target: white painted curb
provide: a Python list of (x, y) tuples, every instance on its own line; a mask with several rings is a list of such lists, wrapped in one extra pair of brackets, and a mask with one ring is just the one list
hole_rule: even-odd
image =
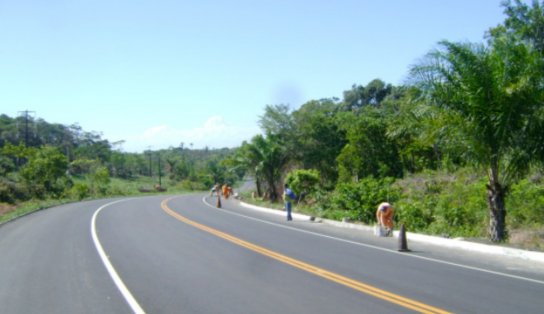
[[(532, 261), (544, 263), (544, 252), (540, 252), (490, 245), (471, 242), (459, 239), (450, 239), (408, 232), (406, 234), (407, 240), (437, 245), (444, 247), (456, 248), (483, 253), (513, 257)], [(318, 219), (318, 221), (338, 227), (354, 229), (366, 231), (373, 231), (373, 227), (371, 226), (356, 224), (325, 219)], [(285, 211), (261, 207), (245, 203), (240, 200), (240, 205), (244, 207), (263, 212), (285, 216)], [(310, 220), (310, 216), (294, 213), (292, 215), (294, 219), (303, 220)], [(398, 238), (399, 234), (399, 231), (395, 231), (394, 236)]]

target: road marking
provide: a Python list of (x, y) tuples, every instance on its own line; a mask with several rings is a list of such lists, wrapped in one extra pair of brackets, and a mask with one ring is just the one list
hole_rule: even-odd
[(436, 263), (447, 265), (490, 274), (503, 277), (530, 282), (542, 285), (544, 285), (544, 281), (520, 276), (476, 267), (447, 261), (438, 259), (432, 258), (411, 254), (402, 253), (397, 251), (369, 244), (362, 243), (335, 237), (319, 233), (272, 222), (222, 209), (212, 205), (206, 202), (205, 197), (203, 197), (202, 202), (209, 207), (210, 207), (228, 214), (237, 216), (267, 224), (286, 229), (334, 240), (355, 245), (374, 249), (409, 258), (414, 258)]
[(112, 202), (111, 202), (104, 205), (97, 209), (93, 215), (91, 223), (91, 232), (93, 241), (100, 257), (110, 276), (121, 293), (126, 301), (129, 305), (134, 313), (140, 314), (144, 314), (145, 312), (138, 303), (132, 294), (128, 289), (109, 260), (109, 259), (102, 246), (97, 235), (96, 228), (96, 218), (100, 211), (109, 206), (121, 202), (126, 201), (131, 199), (124, 199)]
[(338, 274), (312, 265), (246, 241), (226, 233), (191, 220), (173, 210), (168, 206), (168, 202), (176, 197), (172, 197), (162, 201), (161, 206), (164, 211), (171, 216), (182, 222), (238, 245), (258, 253), (312, 274), (324, 278), (355, 290), (375, 297), (398, 305), (421, 313), (450, 313), (444, 310), (392, 293)]

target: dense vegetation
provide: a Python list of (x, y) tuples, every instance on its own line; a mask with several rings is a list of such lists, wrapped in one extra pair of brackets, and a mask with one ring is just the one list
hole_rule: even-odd
[(484, 43), (456, 43), (443, 41), (410, 70), (410, 81), (405, 86), (393, 86), (377, 79), (364, 86), (355, 85), (343, 93), (343, 99), (325, 99), (309, 101), (293, 112), (285, 105), (268, 105), (260, 121), (264, 133), (243, 144), (235, 159), (256, 177), (258, 193), (273, 200), (277, 199), (284, 181), (301, 182), (300, 175), (313, 183), (313, 176), (299, 173), (297, 169), (313, 170), (319, 176), (319, 184), (302, 184), (297, 192), (304, 196), (299, 205), (322, 216), (345, 217), (371, 224), (377, 203), (386, 200), (396, 203), (398, 212), (396, 220), (406, 224), (409, 229), (450, 235), (482, 236), (487, 234), (493, 242), (508, 239), (507, 223), (513, 227), (542, 226), (544, 207), (543, 199), (542, 164), (544, 156), (544, 5), (535, 0), (530, 7), (518, 0), (504, 3), (506, 19), (502, 24), (488, 31)]
[(193, 150), (183, 146), (138, 154), (122, 152), (98, 134), (83, 132), (79, 127), (50, 124), (39, 119), (0, 117), (0, 202), (12, 203), (22, 200), (67, 197), (81, 199), (94, 196), (115, 195), (127, 193), (111, 183), (112, 179), (136, 180), (143, 177), (152, 177), (155, 184), (182, 187), (186, 189), (207, 189), (215, 182), (233, 182), (245, 175), (254, 177), (258, 196), (271, 202), (279, 202), (284, 182), (288, 182), (300, 197), (296, 208), (324, 217), (373, 223), (376, 205), (385, 200), (395, 204), (397, 222), (405, 224), (409, 230), (452, 236), (490, 237), (493, 241), (507, 240), (509, 229), (541, 229), (544, 225), (544, 64), (544, 5), (535, 1), (529, 6), (517, 1), (504, 3), (506, 18), (502, 24), (488, 31), (484, 43), (464, 43), (442, 42), (411, 69), (410, 80), (403, 86), (393, 86), (377, 78), (365, 85), (354, 85), (339, 98), (311, 100), (295, 110), (284, 104), (268, 105), (259, 120), (263, 133), (235, 149)]
[[(51, 124), (41, 119), (34, 119), (28, 115), (15, 118), (0, 115), (0, 202), (7, 204), (34, 199), (62, 198), (77, 199), (115, 195), (123, 195), (141, 192), (160, 191), (168, 187), (178, 190), (202, 190), (212, 186), (214, 182), (236, 182), (242, 174), (227, 170), (223, 160), (233, 153), (232, 149), (213, 149), (193, 150), (186, 148), (182, 143), (179, 147), (156, 151), (147, 151), (143, 153), (126, 153), (114, 148), (116, 144), (109, 143), (98, 134), (83, 131), (77, 126), (65, 126), (58, 124)], [(120, 179), (125, 180), (125, 184), (119, 184)]]

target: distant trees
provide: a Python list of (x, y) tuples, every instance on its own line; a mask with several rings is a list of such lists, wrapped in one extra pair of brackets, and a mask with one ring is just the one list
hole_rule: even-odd
[(59, 124), (51, 124), (41, 119), (35, 119), (30, 116), (11, 118), (6, 115), (0, 115), (0, 192), (0, 202), (7, 202), (11, 203), (32, 198), (58, 198), (69, 196), (81, 199), (92, 196), (101, 196), (119, 192), (118, 189), (112, 190), (110, 183), (112, 178), (133, 179), (143, 176), (154, 175), (150, 180), (168, 179), (168, 185), (180, 183), (186, 189), (205, 189), (215, 183), (232, 183), (239, 179), (240, 173), (231, 171), (224, 160), (235, 151), (231, 149), (217, 149), (191, 150), (181, 147), (143, 153), (127, 153), (114, 149), (118, 143), (111, 143), (96, 132), (85, 132), (77, 125), (66, 126)]
[[(506, 199), (512, 186), (533, 167), (541, 170), (544, 153), (544, 2), (534, 1), (531, 6), (516, 0), (504, 2), (506, 21), (488, 32), (485, 43), (457, 43), (443, 41), (410, 71), (410, 79), (405, 86), (393, 86), (377, 78), (364, 85), (354, 85), (343, 93), (343, 99), (310, 100), (296, 110), (285, 104), (267, 105), (259, 121), (262, 132), (236, 149), (190, 150), (183, 146), (142, 154), (120, 152), (99, 134), (84, 132), (77, 126), (66, 126), (31, 120), (39, 132), (33, 132), (28, 147), (21, 145), (20, 118), (13, 119), (0, 115), (0, 175), (0, 202), (21, 190), (22, 181), (40, 194), (58, 195), (62, 184), (70, 185), (70, 178), (89, 177), (102, 186), (108, 185), (110, 176), (128, 179), (162, 173), (173, 183), (180, 182), (189, 187), (207, 188), (216, 183), (232, 183), (247, 173), (255, 179), (258, 194), (272, 200), (278, 200), (285, 180), (312, 196), (313, 204), (335, 218), (347, 217), (371, 223), (377, 203), (386, 200), (403, 202), (401, 191), (393, 185), (408, 174), (436, 171), (452, 172), (468, 166), (487, 171), (486, 188), (482, 180), (467, 188), (463, 183), (453, 184), (449, 178), (441, 182), (425, 182), (415, 199), (406, 198), (405, 208), (397, 216), (421, 230), (432, 224), (433, 233), (470, 223), (470, 235), (480, 232), (477, 223), (487, 211), (475, 213), (487, 201), (489, 216), (488, 232), (492, 241), (502, 241), (507, 237), (506, 218)], [(77, 183), (72, 189), (84, 198), (94, 189)], [(447, 187), (460, 192), (461, 198), (438, 196)], [(465, 207), (465, 198), (476, 190), (483, 190)], [(513, 211), (519, 221), (526, 213), (517, 208)], [(514, 194), (523, 196), (526, 192), (517, 186)], [(467, 177), (482, 176), (479, 171), (471, 171)], [(529, 217), (542, 217), (534, 209)], [(528, 188), (534, 196), (539, 189)], [(531, 184), (524, 178), (523, 187)]]

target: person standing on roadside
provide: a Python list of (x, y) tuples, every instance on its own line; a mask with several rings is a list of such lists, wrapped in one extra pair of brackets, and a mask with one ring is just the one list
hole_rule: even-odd
[(210, 196), (211, 196), (215, 195), (213, 194), (217, 192), (219, 188), (219, 184), (216, 183), (212, 188), (210, 191)]
[(285, 184), (284, 187), (283, 195), (282, 196), (287, 214), (287, 221), (292, 221), (292, 214), (291, 216), (292, 208), (292, 200), (296, 199), (296, 196), (294, 192), (289, 188), (288, 184)]

